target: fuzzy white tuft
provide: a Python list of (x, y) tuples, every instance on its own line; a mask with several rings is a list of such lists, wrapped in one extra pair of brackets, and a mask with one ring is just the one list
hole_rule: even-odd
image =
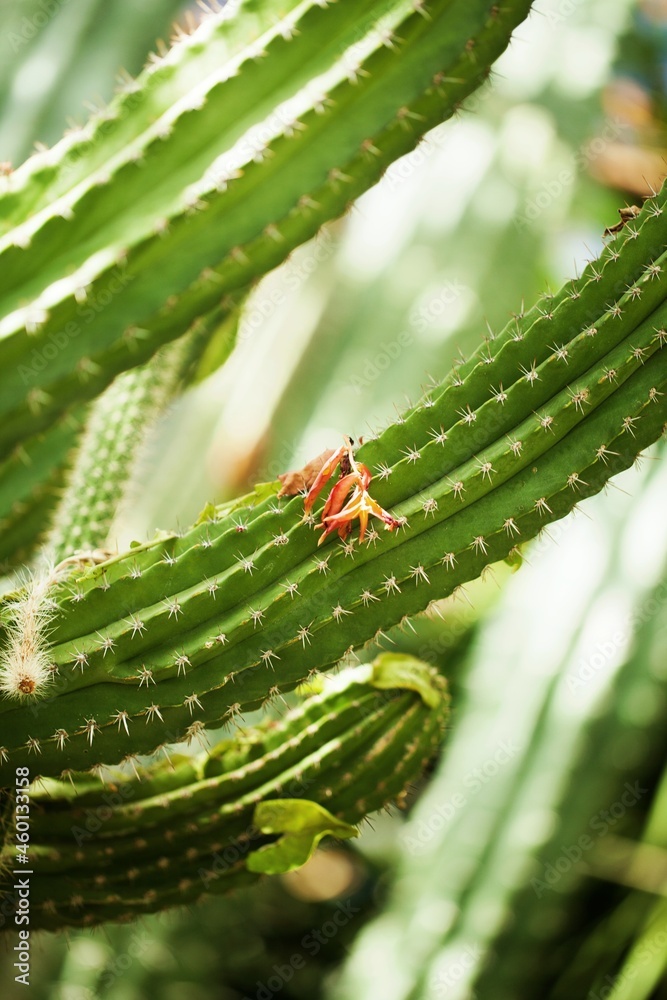
[(0, 692), (11, 698), (25, 699), (41, 695), (51, 678), (52, 674), (48, 643), (49, 626), (55, 610), (55, 604), (49, 596), (50, 587), (60, 578), (57, 570), (47, 569), (35, 575), (29, 580), (21, 597), (7, 606), (5, 623), (8, 639), (0, 655)]

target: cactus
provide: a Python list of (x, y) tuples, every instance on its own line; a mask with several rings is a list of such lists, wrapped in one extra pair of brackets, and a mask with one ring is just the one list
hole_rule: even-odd
[(146, 361), (158, 347), (181, 334), (198, 317), (278, 263), (371, 185), (394, 158), (411, 149), (430, 127), (450, 115), (487, 74), (489, 65), (506, 46), (512, 28), (529, 12), (529, 0), (512, 0), (500, 6), (483, 1), (459, 2), (321, 3), (290, 3), (287, 16), (220, 66), (233, 20), (224, 12), (207, 20), (194, 35), (182, 37), (166, 57), (153, 63), (112, 105), (50, 151), (39, 153), (7, 178), (0, 199), (0, 270), (2, 277), (0, 296), (0, 455), (42, 430), (75, 402), (93, 398), (118, 372)]
[[(8, 177), (0, 197), (0, 362), (0, 511), (13, 531), (18, 508), (31, 513), (22, 534), (2, 540), (7, 558), (16, 559), (50, 528), (30, 571), (0, 603), (0, 786), (12, 786), (17, 767), (50, 782), (160, 751), (261, 707), (461, 586), (601, 488), (663, 432), (667, 405), (663, 346), (667, 336), (664, 188), (575, 280), (513, 320), (382, 433), (354, 449), (347, 443), (320, 470), (305, 500), (269, 482), (242, 498), (206, 508), (194, 525), (115, 552), (112, 526), (130, 485), (136, 431), (182, 383), (222, 361), (233, 343), (234, 317), (251, 284), (332, 218), (479, 84), (531, 5), (525, 0), (491, 4), (483, 0), (386, 0), (381, 4), (302, 0), (274, 25), (272, 3), (247, 21), (216, 14), (145, 71), (104, 113)], [(50, 819), (37, 828), (36, 848), (45, 867), (42, 902), (57, 908), (51, 926), (79, 918), (67, 909), (69, 871), (57, 857), (55, 812), (44, 806)], [(82, 894), (94, 921), (134, 911), (126, 885), (111, 902), (82, 878)], [(185, 897), (149, 861), (142, 882), (151, 909)], [(379, 803), (366, 788), (384, 790), (372, 768), (352, 786), (353, 802)], [(68, 469), (67, 486), (50, 522), (41, 518), (52, 499), (47, 488)], [(338, 786), (328, 805), (348, 823), (361, 818)], [(318, 779), (298, 817), (300, 823), (321, 806), (326, 790)], [(98, 779), (77, 777), (81, 803), (99, 801)], [(57, 809), (78, 809), (64, 786), (49, 784)], [(270, 843), (256, 864), (279, 865), (283, 848)], [(129, 850), (129, 827), (119, 812), (116, 850)], [(99, 844), (84, 848), (83, 867), (103, 864)], [(189, 789), (197, 774), (180, 763), (174, 779)], [(173, 779), (155, 764), (147, 789)], [(72, 459), (72, 419), (86, 422)], [(401, 755), (393, 741), (390, 770), (402, 775)], [(181, 819), (170, 809), (175, 842)], [(110, 414), (119, 421), (107, 443)]]
[[(19, 163), (33, 151), (36, 139), (43, 144), (58, 140), (66, 124), (82, 112), (82, 98), (111, 92), (120, 65), (131, 71), (139, 69), (156, 37), (168, 28), (169, 22), (181, 6), (177, 0), (149, 0), (139, 8), (128, 0), (122, 0), (110, 7), (100, 0), (74, 5), (55, 0), (28, 0), (17, 5), (3, 5), (3, 26), (6, 41), (0, 74), (0, 149), (3, 160)], [(50, 63), (50, 87), (26, 89), (21, 82), (45, 61)]]
[[(319, 547), (316, 519), (299, 498), (277, 499), (276, 483), (224, 508), (209, 508), (188, 532), (165, 535), (61, 580), (46, 573), (5, 603), (9, 637), (4, 658), (1, 781), (18, 765), (34, 765), (45, 776), (152, 751), (170, 736), (181, 738), (197, 727), (219, 725), (238, 709), (259, 708), (275, 685), (288, 690), (314, 670), (330, 667), (350, 650), (455, 589), (600, 488), (660, 434), (665, 421), (664, 288), (661, 253), (665, 240), (664, 189), (582, 274), (553, 297), (517, 319), (377, 438), (364, 444), (356, 455), (372, 473), (371, 493), (400, 525), (396, 531), (370, 530), (363, 545), (351, 540)], [(21, 616), (37, 604), (48, 619), (48, 643), (41, 628), (27, 643)], [(195, 716), (186, 700), (195, 692), (199, 701)], [(34, 685), (30, 675), (32, 661), (42, 664)], [(33, 695), (31, 704), (21, 703), (21, 691)]]
[(43, 560), (64, 558), (76, 550), (95, 547), (95, 538), (104, 541), (132, 488), (132, 472), (141, 457), (141, 448), (160, 415), (180, 392), (224, 361), (234, 347), (238, 318), (238, 309), (243, 297), (229, 297), (224, 308), (220, 306), (194, 322), (180, 339), (160, 350), (149, 362), (118, 377), (93, 405), (83, 405), (59, 419), (51, 429), (30, 439), (0, 465), (0, 557), (8, 568), (26, 561), (41, 541)]
[[(32, 898), (31, 925), (35, 927), (89, 926), (108, 919), (123, 919), (197, 899), (203, 892), (224, 892), (266, 873), (284, 872), (305, 862), (322, 835), (357, 836), (354, 824), (400, 795), (419, 774), (440, 741), (449, 708), (445, 680), (433, 669), (407, 655), (382, 654), (373, 663), (345, 670), (281, 720), (242, 730), (204, 754), (161, 762), (138, 780), (122, 774), (104, 782), (89, 775), (78, 775), (70, 782), (49, 781), (31, 794), (31, 856), (39, 871)], [(4, 849), (8, 865), (12, 864), (13, 848)], [(162, 828), (166, 813), (171, 818), (167, 832)]]
[(86, 406), (82, 406), (55, 422), (52, 428), (31, 438), (24, 447), (17, 448), (0, 466), (0, 565), (7, 570), (28, 560), (45, 531), (63, 485), (73, 452), (86, 420)]

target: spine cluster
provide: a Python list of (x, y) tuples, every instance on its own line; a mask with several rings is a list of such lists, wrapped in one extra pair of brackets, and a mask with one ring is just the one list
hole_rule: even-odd
[(49, 635), (50, 625), (58, 608), (51, 595), (52, 589), (62, 575), (57, 569), (44, 570), (34, 572), (16, 599), (4, 603), (2, 621), (5, 637), (0, 653), (0, 690), (10, 703), (24, 702), (34, 698), (43, 697), (53, 676), (54, 668), (50, 656)]

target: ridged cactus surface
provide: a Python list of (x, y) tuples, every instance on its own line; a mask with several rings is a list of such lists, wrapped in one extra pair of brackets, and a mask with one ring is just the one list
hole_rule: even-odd
[[(302, 497), (277, 498), (277, 483), (223, 508), (207, 508), (197, 524), (181, 535), (168, 533), (88, 569), (70, 571), (62, 582), (42, 582), (49, 642), (37, 652), (53, 676), (42, 673), (38, 691), (23, 683), (33, 661), (21, 653), (21, 616), (31, 590), (5, 602), (5, 613), (15, 621), (4, 665), (6, 699), (1, 704), (3, 777), (16, 765), (32, 762), (42, 775), (120, 760), (129, 753), (144, 753), (199, 728), (222, 723), (240, 709), (256, 708), (278, 690), (292, 687), (313, 671), (332, 666), (345, 654), (469, 580), (600, 488), (661, 434), (666, 419), (665, 298), (667, 279), (663, 270), (666, 227), (663, 192), (647, 203), (635, 224), (625, 228), (575, 280), (506, 327), (376, 439), (358, 448), (357, 457), (372, 474), (368, 492), (399, 524), (391, 532), (377, 519), (360, 544), (354, 535), (319, 546), (318, 505), (305, 514)], [(27, 687), (34, 704), (16, 698)]]
[[(182, 741), (206, 743), (206, 730), (230, 724), (318, 674), (473, 579), (598, 491), (662, 434), (667, 418), (666, 188), (655, 194), (576, 279), (513, 319), (382, 432), (355, 447), (343, 434), (305, 479), (300, 496), (279, 482), (258, 485), (248, 496), (206, 508), (190, 528), (115, 551), (113, 525), (126, 500), (145, 430), (175, 392), (220, 364), (233, 347), (239, 313), (253, 283), (336, 217), (482, 82), (531, 6), (527, 0), (284, 0), (263, 4), (249, 0), (206, 17), (85, 126), (0, 180), (0, 556), (12, 566), (44, 542), (22, 576), (6, 584), (0, 606), (0, 786), (10, 788), (20, 768), (34, 781), (35, 926), (50, 928), (129, 918), (302, 863), (322, 834), (352, 835), (362, 817), (400, 794), (439, 741), (448, 703), (443, 681), (423, 663), (385, 655), (282, 720), (239, 734), (199, 759), (150, 764), (141, 784), (126, 774), (140, 759)], [(234, 863), (211, 875), (210, 858), (231, 845), (244, 845)], [(104, 768), (122, 763), (108, 804)], [(83, 819), (106, 809), (100, 829), (88, 830)], [(13, 827), (4, 793), (5, 839)]]
[(378, 179), (391, 161), (413, 148), (427, 130), (449, 116), (482, 80), (531, 6), (529, 0), (511, 0), (499, 5), (483, 0), (340, 2), (305, 0), (288, 4), (287, 14), (227, 59), (228, 37), (236, 22), (222, 11), (156, 61), (107, 109), (51, 150), (35, 156), (4, 180), (5, 192), (0, 194), (0, 372), (0, 456), (45, 427), (77, 401), (93, 398), (119, 372), (148, 359), (158, 347), (180, 335), (194, 319), (216, 307), (223, 297), (273, 268)]
[[(169, 906), (191, 902), (206, 892), (224, 892), (255, 879), (259, 874), (286, 871), (303, 864), (323, 835), (345, 838), (358, 835), (354, 823), (399, 797), (420, 774), (441, 741), (450, 703), (443, 678), (432, 668), (408, 656), (385, 653), (369, 664), (343, 671), (281, 720), (241, 730), (206, 753), (163, 761), (148, 772), (99, 778), (77, 774), (64, 782), (50, 781), (31, 793), (31, 859), (40, 876), (33, 881), (31, 924), (35, 927), (89, 926), (110, 919), (126, 919)], [(13, 865), (13, 847), (7, 847), (0, 861)]]

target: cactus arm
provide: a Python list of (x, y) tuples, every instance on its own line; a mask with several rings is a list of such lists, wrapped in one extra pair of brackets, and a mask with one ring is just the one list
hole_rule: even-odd
[(110, 535), (113, 522), (133, 488), (133, 472), (142, 456), (140, 443), (146, 440), (160, 415), (197, 370), (200, 361), (220, 327), (224, 325), (223, 344), (217, 347), (216, 361), (223, 360), (233, 346), (236, 329), (233, 309), (222, 306), (193, 324), (192, 328), (179, 340), (166, 346), (147, 364), (122, 373), (92, 406), (67, 485), (45, 544), (44, 559), (55, 564), (77, 552), (101, 548), (114, 539)]
[(193, 87), (258, 40), (280, 17), (297, 7), (298, 0), (243, 0), (230, 4), (218, 17), (205, 19), (191, 35), (177, 27), (171, 52), (164, 58), (152, 57), (137, 80), (126, 79), (121, 85), (119, 92), (106, 108), (91, 116), (83, 128), (70, 130), (54, 149), (35, 152), (5, 183), (0, 198), (3, 234), (87, 181), (130, 145), (140, 140), (142, 134)]
[(55, 513), (55, 519), (46, 541), (46, 556), (56, 564), (74, 553), (102, 548), (107, 539), (111, 523), (125, 492), (126, 486), (139, 454), (133, 446), (145, 430), (147, 423), (161, 408), (163, 389), (162, 368), (164, 363), (158, 354), (149, 364), (121, 374), (92, 406), (63, 497)]
[[(358, 79), (347, 76), (359, 57), (347, 47), (321, 79), (326, 101), (307, 87), (294, 95), (287, 126), (279, 113), (268, 122), (269, 146), (260, 157), (253, 136), (239, 141), (243, 155), (229, 182), (221, 180), (229, 166), (212, 166), (220, 150), (213, 151), (203, 182), (172, 169), (170, 155), (183, 155), (179, 124), (193, 130), (200, 114), (207, 122), (215, 103), (183, 114), (165, 139), (151, 139), (141, 166), (131, 161), (102, 185), (96, 183), (77, 205), (53, 206), (50, 219), (37, 218), (35, 232), (26, 228), (4, 239), (4, 320), (0, 321), (0, 353), (7, 366), (1, 442), (5, 447), (46, 425), (62, 407), (64, 398), (86, 399), (98, 392), (118, 372), (143, 361), (229, 291), (240, 288), (282, 261), (293, 247), (314, 235), (325, 221), (340, 214), (354, 198), (373, 183), (392, 160), (412, 148), (426, 130), (453, 112), (463, 98), (482, 81), (491, 62), (505, 46), (512, 28), (529, 11), (527, 0), (515, 0), (499, 9), (479, 0), (472, 4), (434, 2), (428, 22), (412, 4), (396, 0), (382, 8), (382, 18), (368, 28)], [(135, 178), (150, 186), (153, 169), (186, 185), (158, 202), (131, 188)], [(31, 333), (31, 347), (41, 350), (60, 337), (57, 355), (45, 373), (32, 370), (25, 335), (26, 324)], [(133, 204), (145, 204), (146, 216), (118, 217), (116, 183)], [(303, 13), (325, 23), (344, 3), (314, 10), (309, 3)], [(300, 35), (280, 40), (280, 51), (311, 35), (299, 21)], [(41, 288), (20, 285), (25, 273), (40, 274)], [(385, 41), (400, 38), (400, 57)], [(53, 254), (54, 244), (67, 248), (65, 258)], [(104, 226), (104, 210), (109, 214), (111, 230)], [(33, 304), (18, 307), (28, 295)], [(76, 226), (89, 227), (77, 237)], [(24, 373), (20, 385), (13, 373)]]
[[(664, 243), (663, 194), (644, 207), (636, 232), (624, 234), (605, 251), (597, 269), (612, 272), (616, 300), (608, 299), (608, 285), (591, 276), (595, 263), (559, 297), (564, 314), (554, 309), (549, 344), (561, 345), (538, 364), (531, 329), (543, 320), (527, 313), (525, 335), (506, 338), (496, 358), (489, 362), (484, 348), (471, 363), (461, 386), (451, 379), (358, 453), (373, 472), (377, 499), (408, 523), (399, 531), (370, 534), (367, 545), (317, 545), (318, 534), (302, 522), (302, 499), (277, 503), (274, 495), (228, 513), (213, 511), (183, 536), (166, 535), (75, 577), (59, 587), (48, 652), (55, 674), (51, 698), (46, 686), (40, 700), (26, 710), (10, 698), (0, 701), (7, 768), (32, 761), (45, 775), (150, 751), (165, 740), (230, 718), (239, 708), (259, 707), (272, 687), (291, 688), (310, 672), (333, 665), (347, 651), (455, 589), (597, 491), (661, 433), (665, 421), (667, 392), (663, 345), (666, 313), (662, 272), (654, 267)], [(467, 378), (477, 388), (479, 371), (488, 371), (487, 395), (474, 410), (461, 406)], [(498, 373), (504, 374), (504, 404), (492, 396)], [(59, 728), (68, 734), (61, 746), (53, 736)], [(128, 720), (130, 733), (118, 724), (119, 712)], [(197, 693), (196, 716), (187, 699)]]
[[(77, 795), (67, 783), (49, 782), (43, 791), (34, 790), (31, 850), (41, 871), (32, 901), (35, 926), (91, 925), (107, 919), (119, 919), (194, 900), (205, 891), (227, 891), (263, 870), (290, 867), (308, 854), (314, 842), (328, 830), (337, 836), (357, 834), (353, 824), (392, 800), (417, 777), (441, 738), (449, 703), (445, 682), (434, 670), (410, 657), (393, 657), (393, 664), (384, 665), (382, 655), (372, 664), (345, 671), (283, 719), (241, 733), (206, 754), (169, 768), (166, 764), (153, 769), (146, 782), (123, 777), (106, 785), (87, 776), (74, 776), (82, 791)], [(288, 833), (271, 856), (256, 849), (271, 842), (273, 834)], [(166, 809), (171, 819), (167, 837), (163, 826)]]
[(63, 484), (85, 417), (85, 407), (81, 407), (58, 420), (52, 428), (18, 446), (8, 458), (0, 464), (0, 562), (9, 568), (20, 561), (26, 561), (45, 532)]

